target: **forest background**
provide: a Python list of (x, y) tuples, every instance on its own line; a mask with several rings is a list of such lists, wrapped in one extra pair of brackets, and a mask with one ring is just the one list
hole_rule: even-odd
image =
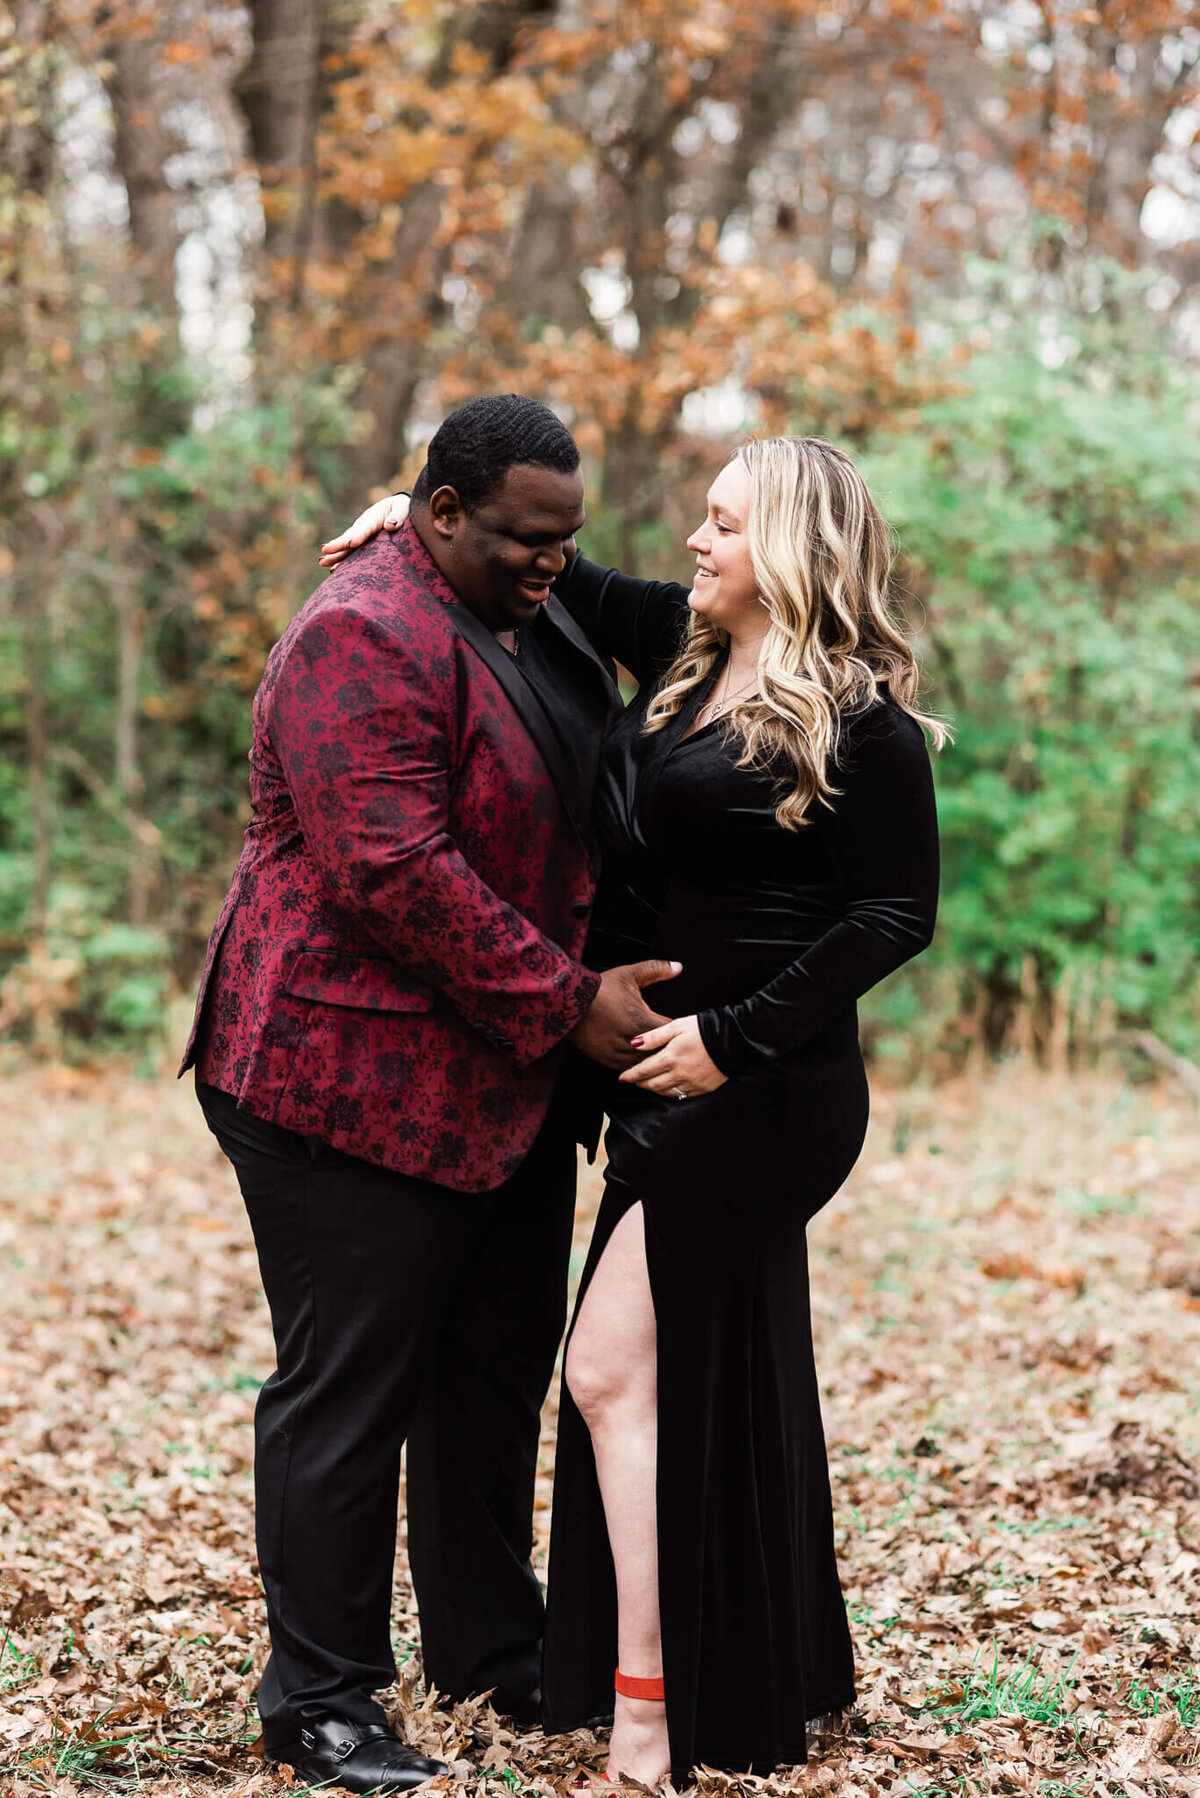
[(1200, 34), (1188, 0), (614, 0), (156, 0), (7, 0), (0, 25), (0, 1033), (45, 1059), (162, 1061), (171, 1001), (190, 989), (246, 823), (250, 701), (271, 643), (317, 581), (316, 548), (372, 497), (409, 480), (443, 411), (475, 392), (521, 389), (556, 406), (583, 447), (589, 491), (588, 553), (647, 574), (681, 574), (705, 483), (739, 435), (758, 430), (827, 434), (860, 458), (899, 537), (899, 587), (925, 663), (929, 702), (956, 731), (937, 768), (946, 867), (937, 947), (870, 1002), (865, 1029), (874, 1054), (936, 1072), (1014, 1046), (1066, 1068), (1127, 1042), (1191, 1058), (1200, 1046), (1200, 562), (1200, 248)]

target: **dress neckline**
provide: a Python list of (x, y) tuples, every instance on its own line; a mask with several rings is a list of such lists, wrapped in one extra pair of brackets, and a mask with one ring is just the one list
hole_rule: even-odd
[(724, 720), (715, 718), (691, 731), (690, 724), (710, 698), (727, 659), (727, 655), (716, 662), (708, 675), (676, 716), (671, 747), (673, 749), (690, 743), (710, 732)]

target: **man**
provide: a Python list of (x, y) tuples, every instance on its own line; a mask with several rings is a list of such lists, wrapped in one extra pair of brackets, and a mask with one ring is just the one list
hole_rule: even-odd
[(254, 705), (252, 816), (241, 861), (213, 933), (185, 1067), (194, 1063), (204, 1114), (237, 1173), (254, 1233), (278, 1354), (256, 1410), (257, 1543), (273, 1648), (259, 1692), (265, 1752), (311, 1783), (330, 1780), (353, 1791), (402, 1790), (443, 1769), (397, 1741), (371, 1693), (395, 1677), (388, 1630), (401, 1446), (408, 1439), (408, 1534), (427, 1677), (452, 1698), (493, 1688), (499, 1709), (536, 1717), (543, 1601), (529, 1561), (539, 1416), (563, 1325), (576, 1161), (573, 1134), (552, 1095), (566, 1038), (611, 1067), (631, 1062), (630, 1038), (655, 1021), (639, 989), (671, 971), (661, 962), (595, 975), (579, 963), (594, 885), (587, 815), (601, 736), (620, 703), (608, 671), (549, 592), (584, 510), (578, 450), (553, 413), (513, 395), (474, 401), (449, 417), (432, 440), (407, 524), (352, 556), (302, 608), (271, 655)]

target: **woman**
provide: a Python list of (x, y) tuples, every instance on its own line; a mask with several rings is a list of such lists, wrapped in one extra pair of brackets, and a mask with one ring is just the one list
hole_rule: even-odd
[[(917, 671), (911, 648), (888, 614), (889, 548), (885, 524), (851, 460), (820, 439), (766, 439), (745, 444), (712, 482), (704, 523), (687, 541), (697, 560), (692, 589), (632, 579), (574, 556), (556, 590), (595, 644), (633, 672), (640, 690), (606, 742), (596, 810), (604, 861), (591, 944), (593, 966), (660, 955), (683, 963), (682, 975), (645, 995), (671, 1021), (636, 1040), (645, 1058), (609, 1084), (606, 1186), (566, 1348), (550, 1561), (545, 1677), (548, 1727), (569, 1730), (607, 1711), (618, 1664), (609, 1771), (650, 1784), (699, 1764), (760, 1771), (806, 1759), (806, 1722), (853, 1700), (853, 1658), (834, 1554), (831, 1506), (809, 1321), (805, 1227), (851, 1172), (866, 1133), (867, 1096), (854, 1001), (931, 940), (937, 892), (936, 818), (922, 724), (940, 745), (945, 732), (916, 710)], [(327, 554), (378, 527), (386, 504), (365, 515)]]

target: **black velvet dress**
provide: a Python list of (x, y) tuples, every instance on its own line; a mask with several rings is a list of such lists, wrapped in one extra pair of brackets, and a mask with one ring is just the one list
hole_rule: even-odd
[[(798, 833), (776, 823), (772, 779), (735, 766), (739, 749), (719, 722), (685, 736), (718, 671), (666, 728), (648, 736), (641, 727), (653, 684), (672, 658), (687, 620), (687, 588), (638, 581), (576, 558), (558, 592), (597, 647), (631, 669), (641, 692), (614, 728), (602, 754), (597, 827), (605, 858), (590, 953), (600, 967), (654, 955), (682, 961), (682, 975), (646, 992), (651, 1007), (673, 1017), (697, 1013), (703, 1041), (728, 1081), (713, 1092), (680, 1102), (609, 1082), (606, 1184), (580, 1297), (621, 1215), (641, 1202), (658, 1341), (658, 1522), (660, 1613), (672, 1767), (678, 1779), (696, 1764), (760, 1771), (805, 1760), (805, 1720), (849, 1704), (854, 1695), (852, 1650), (835, 1560), (830, 1492), (810, 1329), (805, 1225), (841, 1186), (862, 1149), (869, 1102), (857, 1035), (856, 998), (930, 941), (938, 889), (936, 819), (928, 758), (920, 728), (887, 698), (844, 723), (833, 812), (817, 807)], [(611, 1711), (616, 1650), (615, 1584), (589, 1433), (564, 1387), (556, 1465), (544, 1679), (548, 1726), (565, 1731)]]

